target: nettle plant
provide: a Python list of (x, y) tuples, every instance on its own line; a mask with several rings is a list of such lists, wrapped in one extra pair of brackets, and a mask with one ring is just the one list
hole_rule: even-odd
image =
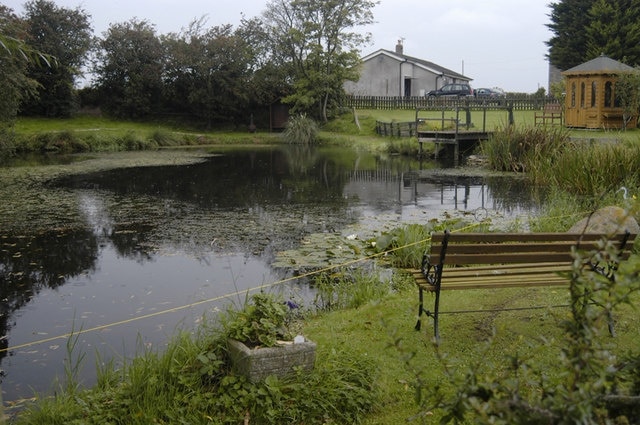
[(292, 317), (291, 311), (299, 307), (291, 301), (286, 302), (273, 295), (261, 292), (253, 294), (241, 310), (229, 310), (223, 322), (227, 337), (240, 341), (250, 347), (264, 346), (269, 347), (275, 346), (278, 340), (292, 340), (294, 335), (290, 328)]

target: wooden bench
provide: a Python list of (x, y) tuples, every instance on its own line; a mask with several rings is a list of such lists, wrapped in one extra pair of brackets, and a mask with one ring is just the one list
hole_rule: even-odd
[[(439, 340), (439, 330), (438, 326), (440, 294), (441, 290), (483, 289), (515, 287), (533, 287), (567, 285), (570, 281), (572, 268), (575, 259), (571, 250), (575, 247), (583, 252), (594, 250), (601, 251), (600, 245), (606, 240), (612, 241), (619, 250), (618, 260), (627, 259), (630, 255), (636, 235), (628, 232), (609, 237), (601, 234), (547, 233), (453, 233), (445, 232), (432, 234), (430, 251), (423, 259), (422, 270), (411, 270), (419, 290), (419, 302), (418, 321), (415, 328), (420, 331), (422, 313), (434, 319), (434, 337)], [(617, 264), (594, 264), (587, 262), (585, 267), (604, 276), (613, 281)], [(434, 308), (433, 312), (424, 308), (424, 291), (435, 294)], [(613, 333), (612, 323), (609, 330)]]
[(544, 105), (542, 112), (536, 112), (534, 118), (534, 123), (536, 126), (540, 124), (545, 125), (548, 123), (552, 125), (556, 123), (558, 124), (562, 124), (562, 106), (558, 103), (548, 103)]

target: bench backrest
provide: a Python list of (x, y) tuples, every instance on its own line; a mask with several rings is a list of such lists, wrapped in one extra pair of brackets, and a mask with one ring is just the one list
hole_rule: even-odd
[[(587, 251), (601, 248), (602, 242), (606, 236), (602, 234), (548, 233), (450, 233), (432, 233), (429, 263), (434, 265), (442, 263), (441, 256), (445, 252), (444, 265), (471, 265), (525, 263), (571, 263), (574, 259), (571, 254), (572, 248), (576, 247), (580, 250)], [(622, 233), (607, 238), (623, 248), (619, 253), (620, 259), (626, 259), (630, 256), (636, 234)]]
[(543, 111), (546, 113), (560, 113), (562, 112), (562, 108), (560, 104), (558, 103), (549, 103), (544, 105)]

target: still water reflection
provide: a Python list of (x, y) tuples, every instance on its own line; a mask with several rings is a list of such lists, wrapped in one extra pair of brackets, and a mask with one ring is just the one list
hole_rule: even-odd
[[(50, 181), (45, 188), (72, 199), (69, 217), (76, 217), (63, 227), (53, 223), (45, 230), (18, 232), (0, 231), (1, 348), (9, 349), (0, 353), (3, 399), (9, 401), (52, 390), (56, 377), (64, 378), (64, 365), (69, 341), (90, 358), (79, 378), (87, 384), (93, 383), (93, 352), (99, 352), (102, 359), (130, 357), (142, 349), (161, 347), (179, 329), (191, 329), (202, 321), (203, 315), (234, 303), (242, 303), (246, 289), (278, 281), (292, 272), (270, 267), (278, 252), (296, 247), (304, 236), (315, 233), (370, 234), (403, 224), (454, 215), (510, 218), (536, 210), (528, 189), (520, 181), (504, 178), (471, 177), (435, 172), (441, 165), (399, 158), (386, 158), (347, 149), (306, 149), (284, 147), (280, 148), (218, 151), (196, 164), (176, 166), (145, 166), (69, 176)], [(309, 297), (304, 286), (292, 281), (276, 287), (288, 296)], [(57, 338), (78, 330), (87, 331), (74, 338)], [(46, 218), (49, 207), (44, 201), (38, 215)]]

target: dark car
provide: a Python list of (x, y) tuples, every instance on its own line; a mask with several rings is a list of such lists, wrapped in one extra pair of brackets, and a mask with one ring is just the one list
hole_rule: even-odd
[(425, 96), (429, 97), (454, 96), (459, 97), (473, 96), (473, 90), (469, 84), (459, 83), (451, 83), (453, 84), (448, 84), (437, 90), (429, 91)]
[(505, 93), (503, 91), (496, 89), (484, 88), (480, 88), (475, 90), (475, 95), (478, 99), (479, 98), (498, 99), (506, 97)]

